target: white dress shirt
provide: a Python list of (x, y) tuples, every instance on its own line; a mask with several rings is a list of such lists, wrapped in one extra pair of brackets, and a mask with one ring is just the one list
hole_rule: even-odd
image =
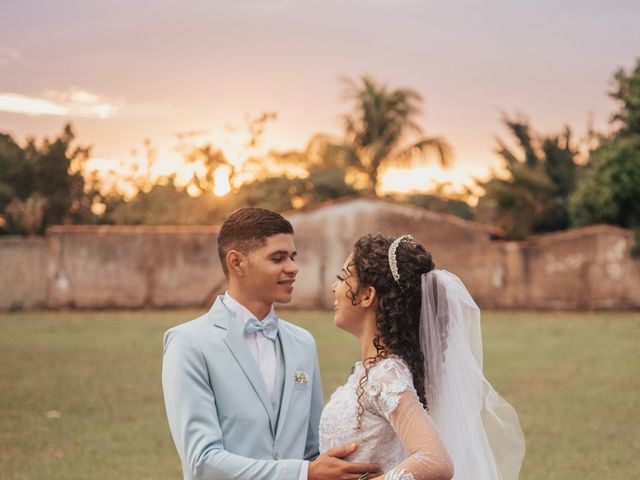
[[(278, 369), (275, 341), (265, 336), (261, 331), (253, 333), (248, 333), (243, 335), (245, 341), (263, 377), (269, 395), (271, 396), (273, 392)], [(254, 320), (257, 317), (231, 296), (226, 291), (222, 300), (226, 307), (234, 312), (236, 321), (240, 323), (242, 330), (247, 323)], [(303, 461), (299, 476), (299, 480), (307, 480), (308, 476), (308, 461)], [(264, 320), (270, 317), (276, 317), (275, 310), (273, 305), (265, 318), (257, 320)]]
[[(263, 377), (269, 396), (273, 394), (277, 372), (277, 361), (275, 341), (265, 336), (261, 331), (253, 333), (248, 333), (243, 335), (245, 341)], [(264, 320), (270, 317), (276, 317), (275, 311), (273, 305), (265, 318), (259, 319), (244, 306), (226, 292), (223, 301), (226, 306), (232, 310), (235, 314), (236, 321), (239, 322), (242, 328), (249, 322), (255, 320)]]

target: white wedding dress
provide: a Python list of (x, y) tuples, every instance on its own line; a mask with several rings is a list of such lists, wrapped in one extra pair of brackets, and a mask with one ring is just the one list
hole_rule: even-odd
[(320, 451), (355, 442), (360, 448), (347, 460), (379, 464), (385, 473), (385, 480), (417, 480), (450, 479), (454, 470), (454, 480), (518, 480), (525, 452), (525, 440), (515, 409), (496, 392), (483, 374), (480, 310), (459, 278), (443, 270), (433, 270), (421, 276), (422, 293), (419, 334), (420, 348), (424, 357), (424, 380), (430, 411), (426, 412), (418, 399), (408, 365), (397, 356), (389, 356), (371, 367), (361, 400), (364, 411), (361, 428), (358, 428), (358, 402), (356, 390), (365, 370), (359, 362), (346, 384), (336, 390), (323, 411), (320, 423)]
[(362, 362), (358, 362), (347, 383), (336, 390), (323, 410), (320, 422), (320, 452), (351, 443), (358, 443), (358, 450), (346, 460), (361, 463), (378, 463), (385, 474), (385, 480), (421, 480), (433, 478), (449, 478), (451, 461), (437, 433), (436, 426), (420, 402), (414, 387), (411, 373), (406, 363), (400, 358), (393, 356), (381, 360), (369, 369), (369, 373), (361, 401), (364, 408), (361, 427), (358, 429), (358, 402), (356, 390), (359, 382), (365, 372)]

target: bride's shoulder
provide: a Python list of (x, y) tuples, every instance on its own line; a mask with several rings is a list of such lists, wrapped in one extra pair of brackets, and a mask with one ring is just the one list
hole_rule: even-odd
[(394, 383), (401, 382), (409, 385), (413, 385), (413, 376), (409, 367), (405, 361), (399, 357), (394, 355), (387, 356), (389, 357), (381, 359), (369, 369), (369, 376), (371, 383), (377, 384)]
[(381, 414), (386, 418), (393, 412), (398, 405), (400, 400), (400, 394), (405, 391), (414, 389), (413, 381), (413, 377), (409, 368), (405, 361), (395, 356), (390, 356), (380, 360), (369, 369), (368, 379), (363, 390), (373, 410)]

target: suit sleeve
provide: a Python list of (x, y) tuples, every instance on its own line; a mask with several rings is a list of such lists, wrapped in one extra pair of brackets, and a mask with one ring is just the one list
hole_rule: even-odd
[(224, 441), (219, 423), (215, 401), (215, 393), (211, 387), (206, 363), (198, 345), (191, 341), (181, 332), (174, 330), (168, 330), (164, 338), (164, 350), (162, 372), (162, 383), (167, 415), (172, 436), (182, 463), (185, 479), (192, 480), (270, 480), (275, 478), (285, 480), (298, 480), (298, 474), (301, 468), (302, 460), (256, 460), (231, 453), (224, 448)]
[(319, 424), (324, 402), (323, 395), (321, 378), (315, 343), (312, 339), (315, 363), (313, 376), (312, 395), (308, 429), (306, 442), (304, 460), (314, 460), (319, 454)]

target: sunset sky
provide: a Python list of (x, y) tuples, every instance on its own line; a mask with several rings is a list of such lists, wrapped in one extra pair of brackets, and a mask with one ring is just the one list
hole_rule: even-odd
[(344, 85), (340, 79), (368, 74), (392, 87), (413, 87), (425, 97), (421, 123), (428, 134), (444, 136), (454, 148), (454, 167), (444, 172), (434, 166), (414, 172), (389, 171), (382, 184), (387, 191), (430, 187), (432, 179), (469, 183), (471, 176), (484, 176), (500, 164), (494, 153), (495, 135), (506, 135), (500, 123), (500, 112), (527, 114), (536, 130), (551, 133), (569, 124), (580, 138), (586, 131), (590, 114), (596, 127), (604, 130), (615, 105), (607, 96), (612, 75), (617, 67), (631, 68), (640, 52), (640, 3), (636, 0), (528, 1), (334, 0), (192, 0), (120, 1), (23, 0), (3, 3), (0, 18), (0, 131), (17, 137), (55, 135), (70, 119), (81, 143), (94, 145), (92, 167), (118, 170), (136, 158), (131, 150), (141, 150), (144, 138), (150, 138), (159, 155), (155, 174), (178, 172), (183, 179), (188, 173), (175, 150), (177, 132), (200, 131), (194, 142), (212, 141), (237, 163), (248, 153), (243, 150), (245, 117), (275, 110), (279, 118), (267, 125), (261, 150), (302, 148), (314, 133), (341, 134), (341, 115), (350, 109), (342, 96)]

